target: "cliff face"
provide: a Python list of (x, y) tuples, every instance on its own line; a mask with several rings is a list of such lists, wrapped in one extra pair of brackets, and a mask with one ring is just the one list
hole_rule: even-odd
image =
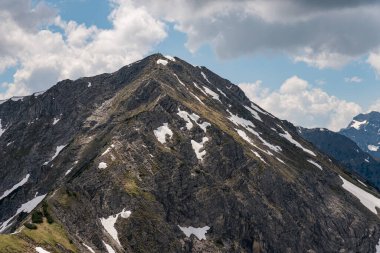
[[(34, 231), (24, 228), (15, 235), (1, 235), (18, 242), (25, 253), (39, 246), (51, 252), (284, 252), (374, 252), (380, 237), (376, 192), (353, 179), (310, 144), (299, 137), (295, 128), (288, 122), (279, 120), (250, 101), (238, 87), (203, 67), (195, 67), (177, 58), (153, 55), (113, 73), (71, 81), (62, 81), (44, 93), (7, 101), (0, 104), (0, 114), (2, 134), (0, 138), (0, 179), (0, 194), (8, 192), (0, 201), (1, 232), (11, 232), (29, 221), (33, 209), (42, 211), (41, 200), (54, 219), (54, 224), (43, 223)], [(371, 204), (364, 205), (348, 189), (365, 192), (371, 196)], [(42, 239), (41, 231), (57, 232), (55, 226), (61, 229), (53, 241)]]

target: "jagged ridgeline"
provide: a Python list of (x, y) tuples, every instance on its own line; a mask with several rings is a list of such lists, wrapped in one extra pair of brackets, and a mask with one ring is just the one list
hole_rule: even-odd
[(0, 179), (0, 231), (0, 252), (236, 252), (375, 252), (380, 236), (380, 223), (377, 215), (380, 199), (376, 191), (352, 178), (340, 167), (299, 136), (294, 126), (275, 117), (250, 101), (237, 86), (218, 76), (206, 68), (193, 66), (179, 59), (156, 54), (124, 67), (115, 73), (62, 81), (45, 92), (5, 101), (0, 105)]

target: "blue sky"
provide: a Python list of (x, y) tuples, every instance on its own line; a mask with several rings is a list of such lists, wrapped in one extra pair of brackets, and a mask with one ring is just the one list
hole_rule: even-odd
[[(95, 0), (47, 0), (43, 2), (36, 0), (13, 1), (3, 12), (8, 12), (15, 17), (3, 21), (4, 30), (20, 26), (34, 44), (19, 44), (16, 52), (9, 44), (4, 45), (5, 54), (0, 57), (0, 95), (4, 98), (14, 95), (25, 95), (53, 85), (56, 80), (112, 71), (137, 59), (156, 52), (177, 56), (195, 65), (203, 65), (236, 84), (246, 83), (240, 86), (252, 100), (281, 118), (309, 127), (326, 127), (335, 130), (345, 126), (355, 114), (380, 107), (379, 58), (380, 39), (373, 27), (379, 27), (380, 23), (375, 16), (371, 19), (372, 11), (379, 5), (343, 6), (330, 5), (310, 6), (308, 2), (288, 0), (281, 2), (271, 0), (265, 3), (260, 1), (252, 8), (253, 12), (245, 11), (252, 6), (243, 6), (244, 1), (227, 1), (224, 5), (209, 1), (189, 3), (185, 1), (179, 6), (170, 5), (171, 1)], [(46, 40), (47, 55), (42, 57), (44, 48), (28, 51), (24, 54), (19, 52), (22, 48), (37, 45), (41, 39), (42, 45)], [(303, 17), (302, 23), (296, 19), (282, 20), (287, 12)], [(331, 28), (318, 30), (319, 19), (331, 22)], [(357, 19), (357, 7), (367, 11), (366, 17)], [(108, 63), (104, 58), (114, 55), (121, 55), (120, 59)], [(106, 41), (113, 41), (109, 50), (99, 50)], [(285, 86), (299, 87), (296, 93), (286, 92)], [(79, 58), (84, 60), (67, 67), (63, 61), (74, 61)], [(28, 24), (23, 24), (19, 14), (24, 9), (23, 17), (29, 17)], [(63, 58), (58, 52), (61, 47), (68, 52)], [(315, 30), (317, 35), (310, 34), (305, 23)], [(335, 25), (345, 19), (348, 27)], [(283, 101), (298, 103), (297, 107), (287, 104)], [(356, 23), (362, 23), (361, 28), (355, 31)], [(66, 55), (71, 52), (78, 54), (71, 58)], [(295, 29), (300, 39), (293, 39)], [(278, 98), (282, 101), (281, 106), (275, 103)], [(273, 38), (273, 33), (284, 34)], [(82, 55), (86, 50), (93, 55)], [(2, 71), (1, 57), (5, 63)], [(347, 33), (352, 19), (351, 31)], [(371, 38), (375, 43), (367, 43)], [(292, 23), (291, 29), (285, 26)], [(225, 9), (231, 10), (226, 15)]]

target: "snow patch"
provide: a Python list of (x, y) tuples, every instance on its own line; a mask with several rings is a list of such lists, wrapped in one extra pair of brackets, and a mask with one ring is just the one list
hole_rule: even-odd
[(0, 120), (0, 137), (1, 137), (3, 133), (8, 129), (4, 128), (3, 127), (1, 123), (1, 118)]
[[(246, 129), (257, 137), (263, 144), (271, 149), (276, 152), (278, 152), (282, 151), (281, 147), (276, 145), (271, 144), (261, 137), (259, 133), (250, 128), (246, 128)], [(245, 132), (237, 129), (235, 129), (242, 138), (246, 140), (251, 144), (260, 150), (263, 150), (257, 147), (246, 134)], [(264, 151), (265, 152), (271, 155), (274, 155), (268, 151)]]
[(45, 93), (46, 89), (45, 91), (42, 91), (33, 93), (33, 96), (36, 97), (37, 97)]
[(243, 106), (249, 111), (250, 111), (250, 112), (254, 118), (260, 121), (262, 121), (262, 120), (259, 115), (257, 111), (254, 110), (247, 106)]
[(35, 248), (38, 253), (50, 253), (50, 252), (40, 247), (37, 247)]
[(168, 64), (168, 61), (163, 59), (159, 59), (158, 61), (157, 59), (157, 64), (161, 64), (165, 66)]
[(207, 87), (204, 86), (203, 89), (204, 87), (205, 92), (209, 95), (214, 99), (217, 100), (222, 103), (219, 98), (219, 95)]
[(100, 218), (100, 221), (102, 225), (109, 235), (121, 246), (118, 236), (118, 233), (115, 227), (115, 224), (117, 220), (119, 217), (123, 218), (127, 218), (131, 215), (131, 211), (128, 211), (124, 209), (121, 212), (114, 215), (112, 215), (106, 218)]
[(206, 235), (207, 231), (211, 228), (208, 226), (201, 227), (199, 228), (195, 228), (191, 226), (189, 227), (182, 227), (178, 225), (178, 226), (182, 232), (187, 236), (185, 237), (190, 237), (191, 235), (192, 234), (196, 236), (199, 240), (206, 240)]
[(163, 144), (166, 142), (166, 135), (169, 135), (170, 139), (172, 137), (173, 133), (169, 127), (168, 128), (168, 123), (164, 123), (163, 125), (159, 127), (155, 130), (154, 131), (154, 135), (156, 136), (157, 140)]
[(228, 109), (227, 112), (231, 115), (228, 117), (228, 121), (229, 120), (236, 125), (239, 125), (245, 128), (249, 131), (253, 130), (252, 129), (250, 129), (255, 127), (253, 123), (250, 121), (240, 117), (238, 115), (232, 114)]
[(60, 145), (62, 146), (57, 146), (56, 149), (56, 151), (52, 158), (48, 161), (43, 164), (46, 165), (55, 159), (63, 149), (64, 149), (66, 145)]
[(208, 79), (206, 75), (206, 73), (205, 75), (202, 71), (201, 74), (206, 81), (211, 84), (211, 83)]
[(165, 55), (164, 57), (169, 60), (175, 62), (176, 61), (175, 58), (169, 55)]
[(251, 144), (254, 145), (254, 143), (252, 141), (243, 130), (237, 129), (235, 129), (239, 135), (241, 137), (246, 141)]
[(72, 171), (73, 167), (72, 167), (65, 172), (65, 176), (66, 176)]
[(87, 248), (89, 252), (94, 253), (96, 252), (89, 246), (84, 243), (83, 244), (82, 242), (83, 246)]
[(107, 167), (107, 163), (103, 162), (100, 162), (98, 166), (99, 169), (106, 169)]
[(349, 127), (354, 128), (358, 130), (360, 129), (362, 125), (364, 125), (368, 123), (367, 120), (361, 121), (353, 120), (350, 125)]
[(380, 208), (380, 199), (362, 189), (350, 182), (345, 179), (341, 176), (339, 177), (343, 180), (343, 184), (342, 187), (349, 192), (359, 199), (361, 203), (371, 211), (376, 214), (377, 214), (376, 207)]
[(204, 148), (204, 144), (209, 140), (208, 137), (203, 137), (201, 142), (199, 143), (193, 140), (191, 140), (192, 147), (196, 155), (196, 156), (199, 160), (203, 160), (203, 158), (206, 154), (206, 150), (200, 151), (200, 150)]
[(13, 191), (22, 186), (27, 182), (30, 176), (30, 174), (27, 174), (21, 181), (17, 183), (8, 190), (6, 190), (0, 198), (0, 200), (6, 197), (13, 192)]
[(277, 160), (284, 164), (286, 164), (284, 161), (277, 157), (276, 158)]
[(14, 215), (7, 220), (2, 223), (0, 227), (0, 233), (1, 233), (7, 229), (12, 223), (11, 223), (14, 218), (19, 214), (22, 212), (30, 213), (41, 201), (45, 198), (46, 194), (45, 195), (37, 196), (31, 200), (21, 205), (20, 209), (19, 207), (18, 209)]
[(175, 73), (174, 75), (177, 79), (180, 84), (186, 87), (186, 86), (179, 78)]
[(276, 152), (278, 152), (282, 151), (281, 147), (276, 145), (274, 145), (268, 142), (259, 135), (260, 134), (252, 130), (251, 132), (255, 135), (256, 135), (257, 139), (258, 137), (260, 141), (266, 146), (272, 150)]
[(91, 87), (92, 86), (91, 82), (88, 82), (88, 83), (87, 87)]
[(194, 82), (193, 81), (194, 86), (199, 90), (205, 95), (207, 96), (207, 92), (206, 94), (205, 92), (201, 86), (200, 86)]
[(268, 115), (270, 115), (268, 113), (262, 110), (257, 106), (253, 103), (251, 103), (251, 107), (255, 110), (263, 114)]
[(262, 158), (258, 152), (251, 150), (256, 156), (257, 157), (263, 162), (266, 163), (264, 159)]
[(57, 124), (60, 120), (60, 118), (54, 118), (53, 121), (53, 125)]
[(114, 144), (110, 144), (112, 145), (106, 149), (101, 155), (102, 156), (103, 156), (110, 152), (112, 149), (113, 148), (115, 147)]
[(218, 92), (222, 94), (223, 96), (227, 97), (227, 96), (223, 91), (218, 88), (217, 87)]
[(208, 126), (211, 126), (211, 124), (207, 122), (199, 123), (198, 122), (199, 118), (200, 120), (200, 116), (194, 113), (189, 114), (189, 113), (185, 111), (181, 111), (179, 108), (178, 111), (177, 115), (181, 117), (186, 123), (186, 128), (189, 130), (191, 130), (193, 126), (193, 120), (205, 133)]
[(379, 146), (371, 145), (369, 145), (367, 146), (368, 150), (375, 152), (377, 152), (379, 148)]
[(109, 253), (116, 253), (112, 247), (108, 244), (103, 241), (102, 241), (106, 248), (108, 252)]
[(282, 137), (286, 139), (293, 144), (294, 144), (299, 148), (303, 150), (305, 152), (313, 156), (316, 156), (316, 154), (312, 151), (308, 149), (303, 147), (300, 143), (293, 139), (293, 138), (290, 133), (286, 131), (283, 129), (281, 129), (285, 132), (284, 134), (280, 133), (278, 134)]
[(191, 95), (193, 95), (200, 103), (204, 105), (203, 101), (197, 96), (193, 93), (190, 91), (189, 91)]
[(357, 181), (361, 184), (366, 187), (368, 187), (366, 184), (361, 181), (362, 180), (357, 179)]
[(308, 161), (307, 159), (307, 161), (315, 166), (321, 170), (323, 170), (322, 166), (317, 163), (314, 161), (309, 159)]
[(10, 100), (14, 101), (18, 101), (23, 100), (24, 97), (22, 96), (13, 96), (15, 97), (11, 97)]

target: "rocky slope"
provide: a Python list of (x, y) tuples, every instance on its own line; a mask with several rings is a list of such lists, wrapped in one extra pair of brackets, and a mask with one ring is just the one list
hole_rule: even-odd
[(360, 114), (354, 117), (350, 123), (347, 128), (341, 129), (339, 133), (343, 134), (352, 140), (364, 151), (370, 154), (375, 158), (380, 159), (380, 134), (379, 136), (380, 130), (380, 113), (373, 111), (367, 114)]
[[(88, 252), (375, 252), (380, 236), (380, 225), (377, 211), (380, 201), (375, 190), (360, 184), (310, 144), (298, 136), (296, 128), (286, 121), (281, 121), (251, 102), (238, 87), (216, 75), (204, 67), (195, 67), (179, 59), (156, 54), (121, 69), (115, 73), (80, 79), (62, 81), (44, 93), (6, 101), (0, 105), (1, 132), (0, 141), (0, 195), (0, 229), (2, 233), (17, 232), (0, 236), (0, 252)], [(31, 225), (39, 215), (45, 217), (36, 230), (27, 228), (23, 224)], [(49, 224), (46, 219), (53, 219), (55, 223)]]
[(301, 136), (315, 145), (319, 149), (341, 164), (350, 172), (354, 174), (353, 176), (358, 175), (358, 179), (367, 184), (370, 183), (378, 189), (380, 189), (380, 162), (372, 157), (371, 155), (361, 150), (361, 148), (353, 141), (344, 135), (321, 128), (309, 129), (298, 127), (297, 130)]

